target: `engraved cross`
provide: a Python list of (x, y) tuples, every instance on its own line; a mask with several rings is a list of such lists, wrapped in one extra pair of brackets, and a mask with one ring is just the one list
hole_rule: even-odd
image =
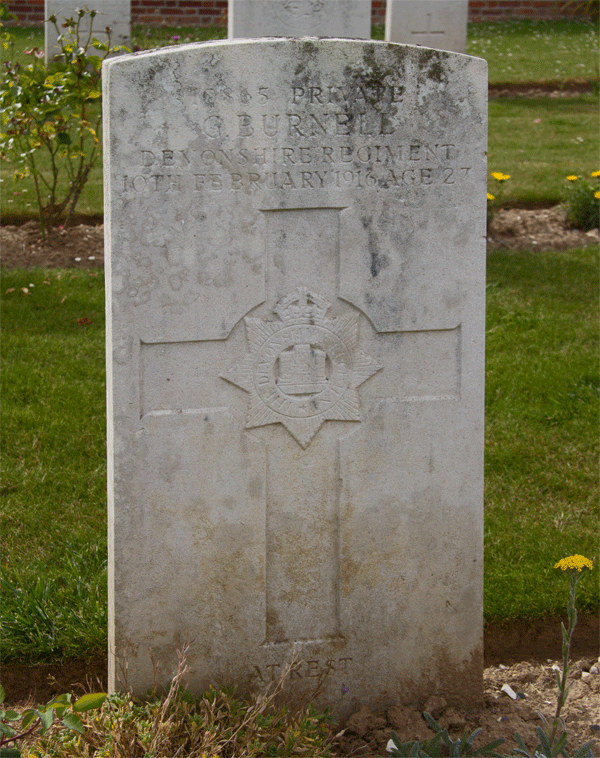
[(418, 42), (415, 44), (424, 44), (426, 47), (436, 41), (432, 39), (432, 35), (440, 35), (444, 36), (446, 34), (445, 30), (433, 30), (432, 28), (431, 13), (427, 13), (427, 26), (426, 30), (422, 31), (411, 31), (412, 36), (418, 36), (424, 35), (424, 39), (422, 42)]
[[(360, 311), (340, 299), (340, 229), (346, 208), (318, 208), (264, 209), (266, 289), (266, 301), (237, 325), (227, 339), (180, 343), (141, 344), (140, 363), (140, 417), (183, 413), (202, 414), (227, 410), (234, 424), (241, 424), (266, 445), (267, 457), (264, 486), (266, 494), (266, 611), (264, 646), (344, 639), (340, 611), (340, 505), (341, 489), (340, 438), (358, 431), (381, 399), (409, 402), (456, 399), (459, 393), (459, 328), (428, 331), (379, 333)], [(246, 419), (232, 416), (226, 407), (232, 394), (246, 401)]]

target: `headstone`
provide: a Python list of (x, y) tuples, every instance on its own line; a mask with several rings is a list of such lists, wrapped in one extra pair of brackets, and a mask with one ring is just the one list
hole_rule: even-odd
[[(45, 53), (47, 65), (55, 56), (61, 54), (61, 48), (57, 41), (58, 33), (68, 33), (67, 29), (61, 28), (64, 20), (70, 18), (78, 19), (78, 9), (83, 8), (96, 11), (96, 15), (92, 21), (92, 36), (103, 42), (107, 42), (109, 38), (105, 28), (110, 27), (110, 45), (128, 45), (131, 34), (131, 0), (98, 0), (79, 5), (71, 0), (45, 0)], [(80, 28), (80, 39), (85, 39), (90, 30), (90, 17), (88, 12), (81, 17)], [(56, 15), (58, 30), (48, 20), (51, 15)], [(94, 50), (90, 50), (90, 54), (94, 54)]]
[(468, 16), (468, 0), (387, 0), (386, 10), (385, 41), (416, 45), (461, 53), (465, 54)]
[[(482, 685), (482, 519), (487, 85), (485, 61), (429, 49), (372, 42), (304, 38), (195, 44), (116, 58), (104, 64), (109, 488), (110, 687), (142, 692), (173, 677), (179, 650), (188, 642), (189, 686), (197, 691), (234, 681), (242, 691), (266, 686), (295, 655), (296, 665), (288, 680), (289, 696), (309, 694), (321, 681), (321, 701), (345, 710), (357, 703), (414, 702), (433, 693), (462, 704), (480, 697)], [(349, 691), (340, 706), (341, 686)]]
[(253, 38), (271, 36), (282, 36), (297, 37), (306, 36), (339, 37), (371, 39), (371, 0), (228, 0), (228, 38)]

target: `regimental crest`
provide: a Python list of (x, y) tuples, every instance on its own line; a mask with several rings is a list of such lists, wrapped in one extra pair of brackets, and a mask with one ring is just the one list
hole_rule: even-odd
[(247, 317), (244, 321), (249, 351), (245, 357), (220, 376), (250, 394), (245, 428), (252, 428), (281, 422), (303, 448), (307, 447), (325, 421), (361, 421), (360, 402), (357, 388), (382, 367), (358, 348), (358, 314), (354, 313), (333, 319), (327, 318), (326, 313), (331, 306), (324, 298), (299, 286), (295, 292), (286, 297), (273, 309), (280, 320), (268, 321)]
[(330, 18), (331, 12), (330, 4), (324, 0), (284, 0), (274, 4), (274, 11), (279, 20), (288, 26), (295, 28), (299, 26), (303, 27), (310, 26), (311, 21), (315, 24), (322, 23)]

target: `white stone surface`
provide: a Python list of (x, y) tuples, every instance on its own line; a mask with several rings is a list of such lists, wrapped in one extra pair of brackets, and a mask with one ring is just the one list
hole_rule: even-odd
[[(357, 703), (412, 702), (434, 693), (461, 704), (482, 694), (483, 436), (487, 66), (482, 60), (424, 48), (347, 40), (269, 40), (188, 45), (113, 59), (104, 64), (109, 504), (110, 687), (142, 691), (173, 676), (179, 648), (189, 641), (189, 686), (196, 690), (234, 680), (243, 689), (265, 686), (295, 653), (300, 665), (288, 682), (291, 695), (309, 691), (325, 675), (322, 699), (343, 713)], [(340, 704), (342, 684), (350, 691)]]
[[(62, 24), (65, 19), (78, 17), (77, 11), (81, 8), (95, 10), (97, 14), (92, 21), (92, 28), (93, 36), (102, 42), (108, 42), (106, 27), (110, 27), (110, 45), (128, 45), (131, 33), (131, 17), (130, 0), (91, 0), (91, 2), (79, 4), (70, 0), (45, 0), (45, 52), (47, 64), (55, 56), (61, 54), (61, 48), (57, 41), (58, 34), (54, 25), (47, 20), (50, 16), (55, 15), (57, 19), (59, 33), (68, 33), (68, 30), (62, 28)], [(82, 18), (80, 25), (81, 40), (89, 33), (90, 23), (90, 16), (86, 13)], [(94, 54), (94, 50), (90, 50), (90, 54)]]
[(387, 0), (386, 9), (385, 40), (392, 42), (416, 45), (461, 53), (465, 54), (468, 16), (468, 0)]
[(371, 0), (228, 0), (228, 38), (253, 38), (271, 36), (288, 36), (292, 37), (311, 36), (371, 39)]

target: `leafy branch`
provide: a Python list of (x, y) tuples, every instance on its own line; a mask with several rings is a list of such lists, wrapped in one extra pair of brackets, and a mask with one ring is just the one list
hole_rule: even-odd
[[(42, 232), (60, 223), (69, 224), (91, 171), (101, 154), (101, 66), (107, 55), (124, 50), (121, 46), (110, 46), (110, 31), (107, 27), (108, 43), (99, 42), (93, 35), (94, 10), (80, 9), (63, 23), (67, 33), (57, 35), (62, 53), (46, 65), (43, 52), (35, 47), (24, 52), (31, 57), (31, 62), (24, 66), (9, 60), (4, 62), (4, 76), (0, 85), (0, 104), (2, 111), (0, 138), (0, 157), (10, 159), (16, 166), (13, 176), (15, 182), (29, 175), (33, 180), (40, 224)], [(6, 49), (10, 43), (10, 35), (4, 30), (1, 41)], [(82, 21), (89, 15), (89, 29), (83, 34)], [(59, 33), (56, 15), (48, 18)]]

